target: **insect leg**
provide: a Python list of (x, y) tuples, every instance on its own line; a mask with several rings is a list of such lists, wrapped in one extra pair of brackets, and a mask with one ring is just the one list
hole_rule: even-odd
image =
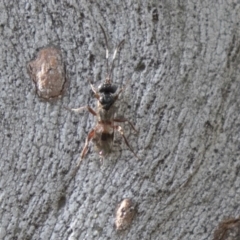
[(140, 160), (139, 158), (133, 150), (131, 146), (129, 144), (126, 137), (125, 136), (123, 130), (121, 126), (113, 126), (115, 130), (116, 129), (118, 131), (123, 138), (125, 142), (125, 143), (133, 154), (134, 154), (137, 159)]
[(120, 92), (123, 92), (126, 88), (130, 80), (128, 80), (125, 86), (120, 89), (119, 91), (114, 94), (115, 98), (115, 100), (117, 100), (119, 95), (122, 93)]
[(128, 119), (124, 118), (114, 118), (113, 121), (116, 122), (127, 122), (132, 128), (136, 133), (138, 132), (134, 126)]
[(92, 114), (95, 116), (97, 115), (95, 111), (90, 107), (87, 105), (88, 106), (84, 106), (79, 108), (74, 109), (73, 107), (73, 109), (66, 107), (64, 108), (70, 111), (73, 111), (78, 113), (81, 112), (81, 111), (86, 109), (87, 110)]
[(95, 129), (94, 129), (90, 131), (86, 139), (84, 147), (81, 153), (80, 159), (77, 165), (77, 167), (79, 166), (82, 160), (85, 156), (88, 150), (88, 145), (92, 138), (94, 137), (95, 133)]
[(94, 94), (94, 97), (98, 99), (98, 101), (100, 97), (98, 93), (98, 92), (91, 83), (90, 81), (90, 85), (92, 90)]

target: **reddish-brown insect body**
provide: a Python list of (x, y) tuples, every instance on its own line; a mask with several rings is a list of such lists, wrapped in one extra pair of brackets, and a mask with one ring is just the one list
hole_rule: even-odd
[(120, 230), (124, 230), (130, 226), (134, 217), (136, 213), (136, 209), (133, 203), (130, 199), (124, 199), (117, 207), (116, 211), (115, 222), (116, 229), (119, 231)]
[(117, 99), (119, 95), (123, 90), (123, 88), (118, 89), (117, 85), (112, 84), (112, 75), (114, 64), (114, 60), (118, 51), (121, 47), (124, 42), (124, 39), (120, 42), (114, 52), (113, 57), (112, 63), (110, 71), (108, 65), (108, 47), (107, 38), (104, 29), (100, 24), (100, 26), (104, 34), (105, 39), (107, 48), (106, 49), (107, 71), (107, 76), (105, 82), (96, 89), (91, 83), (90, 85), (95, 97), (98, 102), (96, 111), (88, 106), (81, 107), (77, 109), (69, 109), (77, 112), (86, 109), (97, 118), (97, 122), (94, 128), (90, 131), (86, 140), (85, 145), (82, 151), (81, 156), (80, 163), (79, 161), (78, 166), (87, 153), (90, 140), (94, 143), (97, 150), (100, 156), (102, 157), (111, 152), (114, 134), (116, 130), (123, 138), (126, 144), (136, 157), (138, 158), (129, 144), (125, 136), (121, 126), (114, 124), (116, 123), (125, 122), (129, 123), (132, 128), (136, 131), (134, 127), (131, 122), (124, 118), (115, 118), (116, 108), (114, 104)]
[(39, 96), (45, 99), (49, 99), (54, 98), (60, 96), (63, 90), (64, 84), (66, 79), (65, 76), (65, 69), (60, 49), (53, 46), (42, 48), (38, 53), (37, 58), (29, 62), (27, 68), (28, 68), (28, 72), (36, 87), (36, 91)]

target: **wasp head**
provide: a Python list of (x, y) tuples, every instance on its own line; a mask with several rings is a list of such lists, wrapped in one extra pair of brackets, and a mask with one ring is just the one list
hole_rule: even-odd
[(116, 100), (118, 96), (117, 91), (118, 86), (107, 83), (103, 83), (105, 84), (102, 84), (98, 87), (99, 99), (98, 99), (104, 110), (109, 110), (112, 105)]

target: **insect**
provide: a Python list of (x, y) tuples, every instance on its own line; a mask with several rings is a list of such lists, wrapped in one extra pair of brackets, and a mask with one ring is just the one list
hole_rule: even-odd
[(39, 97), (46, 99), (49, 99), (57, 97), (61, 95), (66, 80), (65, 75), (65, 67), (62, 58), (61, 51), (57, 47), (51, 46), (43, 48), (39, 51), (37, 56), (35, 60), (30, 61), (27, 65), (28, 72), (36, 86), (36, 91)]
[(117, 231), (121, 230), (125, 230), (128, 226), (129, 227), (136, 213), (136, 208), (131, 200), (132, 199), (125, 198), (117, 207), (115, 217), (115, 223), (116, 229)]
[(90, 83), (91, 88), (94, 96), (97, 100), (97, 111), (93, 110), (90, 106), (85, 106), (75, 109), (68, 109), (77, 112), (79, 112), (85, 109), (87, 110), (96, 117), (97, 122), (94, 128), (89, 132), (87, 137), (85, 143), (84, 147), (81, 153), (80, 160), (78, 164), (78, 167), (81, 161), (86, 155), (88, 151), (90, 140), (94, 143), (100, 157), (104, 157), (106, 155), (111, 152), (113, 142), (114, 132), (117, 131), (122, 137), (124, 141), (132, 153), (138, 158), (131, 146), (130, 146), (121, 126), (114, 124), (117, 123), (122, 123), (127, 122), (132, 128), (136, 133), (137, 131), (133, 125), (128, 119), (124, 118), (115, 118), (116, 108), (114, 104), (118, 98), (120, 94), (125, 88), (118, 88), (118, 86), (112, 83), (113, 70), (114, 66), (114, 62), (117, 53), (120, 49), (124, 43), (124, 39), (119, 43), (113, 54), (111, 67), (109, 70), (108, 55), (108, 46), (107, 37), (105, 32), (102, 26), (100, 25), (102, 31), (104, 35), (106, 46), (106, 55), (107, 71), (107, 75), (104, 83), (100, 84), (97, 89)]

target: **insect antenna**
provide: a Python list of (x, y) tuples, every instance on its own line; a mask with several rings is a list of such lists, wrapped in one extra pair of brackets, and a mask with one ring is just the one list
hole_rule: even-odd
[(109, 71), (109, 65), (108, 63), (109, 51), (107, 37), (105, 32), (104, 29), (100, 23), (99, 24), (104, 35), (106, 47), (106, 58), (107, 68), (107, 72), (106, 83), (111, 83)]
[(122, 40), (118, 45), (113, 54), (112, 63), (111, 68), (109, 73), (109, 65), (108, 61), (109, 55), (109, 50), (107, 38), (106, 34), (104, 30), (104, 29), (100, 23), (99, 24), (104, 35), (106, 46), (106, 54), (107, 70), (107, 74), (106, 81), (105, 79), (106, 84), (111, 84), (112, 74), (113, 76), (114, 61), (116, 57), (116, 55), (119, 50), (123, 44), (124, 44), (125, 40)]
[(126, 41), (123, 39), (118, 45), (114, 52), (113, 56), (111, 69), (109, 78), (111, 79), (113, 74), (114, 62), (114, 61), (116, 57), (116, 55), (119, 50), (124, 43)]

